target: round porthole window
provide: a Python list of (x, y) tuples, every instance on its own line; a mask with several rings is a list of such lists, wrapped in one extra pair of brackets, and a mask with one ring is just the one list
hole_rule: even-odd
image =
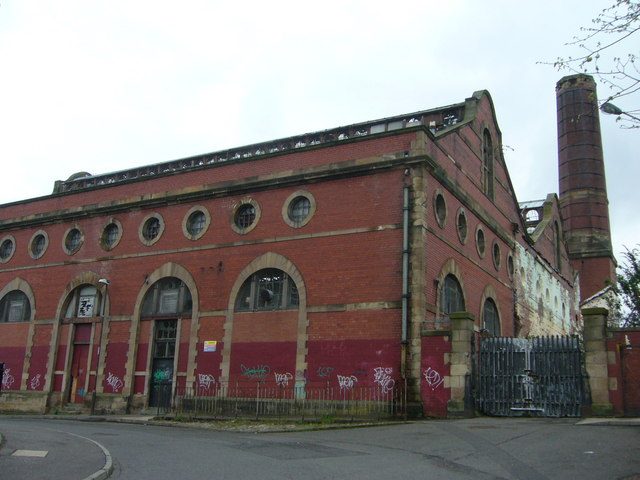
[(15, 240), (12, 236), (4, 237), (0, 243), (0, 262), (4, 263), (9, 261), (15, 253)]
[(483, 229), (479, 227), (476, 231), (476, 245), (477, 253), (478, 253), (480, 257), (484, 258), (485, 253), (486, 249), (486, 244), (485, 235)]
[(49, 241), (46, 232), (40, 230), (33, 235), (29, 244), (29, 254), (33, 259), (37, 259), (43, 256), (48, 246)]
[(250, 204), (245, 204), (240, 207), (236, 213), (235, 220), (236, 226), (240, 229), (246, 229), (250, 227), (255, 221), (256, 215), (254, 206)]
[(468, 227), (466, 215), (464, 209), (459, 209), (457, 217), (457, 225), (456, 223), (458, 237), (461, 243), (466, 243), (468, 232)]
[(122, 228), (120, 222), (112, 219), (104, 228), (101, 237), (100, 242), (103, 249), (108, 251), (113, 249), (119, 242), (121, 238), (122, 234)]
[(447, 215), (447, 211), (446, 204), (444, 197), (441, 193), (437, 192), (435, 196), (434, 203), (434, 207), (435, 215), (438, 225), (442, 228), (444, 228), (446, 220)]
[(141, 224), (139, 231), (139, 240), (145, 245), (150, 246), (157, 242), (161, 237), (165, 227), (163, 219), (158, 213), (147, 215)]
[(67, 231), (64, 240), (63, 246), (65, 251), (68, 255), (72, 255), (78, 251), (82, 245), (84, 240), (82, 232), (78, 228), (74, 227)]
[(507, 258), (507, 271), (510, 278), (513, 279), (514, 274), (515, 270), (513, 255), (509, 254)]
[(305, 225), (310, 221), (314, 214), (316, 209), (316, 205), (314, 197), (309, 192), (303, 191), (297, 191), (290, 195), (284, 203), (282, 211), (282, 215), (285, 223), (294, 228), (299, 228)]
[(492, 252), (493, 263), (496, 270), (499, 270), (501, 265), (501, 250), (499, 244), (496, 242), (494, 242)]
[(207, 209), (201, 206), (195, 206), (188, 211), (183, 221), (183, 232), (186, 237), (192, 240), (196, 240), (200, 238), (205, 234), (209, 227), (211, 218)]
[(233, 230), (240, 234), (245, 234), (254, 229), (258, 222), (261, 214), (259, 206), (255, 200), (249, 199), (245, 199), (240, 202), (234, 210), (232, 221), (232, 226)]

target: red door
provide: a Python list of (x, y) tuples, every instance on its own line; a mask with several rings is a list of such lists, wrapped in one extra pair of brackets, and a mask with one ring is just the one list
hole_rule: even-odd
[(75, 403), (83, 403), (85, 398), (86, 393), (85, 389), (88, 372), (89, 346), (89, 340), (91, 329), (91, 324), (78, 324), (76, 328), (74, 336), (73, 354), (70, 371), (70, 392), (69, 401)]

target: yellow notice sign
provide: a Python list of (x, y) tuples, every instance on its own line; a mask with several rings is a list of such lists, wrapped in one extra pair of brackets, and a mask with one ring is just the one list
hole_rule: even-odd
[(217, 341), (204, 341), (204, 352), (215, 352), (217, 348)]

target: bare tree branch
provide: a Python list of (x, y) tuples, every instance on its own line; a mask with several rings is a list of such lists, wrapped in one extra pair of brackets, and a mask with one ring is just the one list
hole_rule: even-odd
[[(576, 73), (585, 73), (593, 76), (609, 89), (609, 95), (600, 100), (600, 104), (616, 101), (620, 113), (616, 120), (620, 122), (622, 128), (640, 128), (640, 119), (638, 115), (640, 111), (640, 69), (637, 63), (640, 59), (640, 42), (635, 41), (640, 28), (640, 0), (615, 0), (612, 5), (602, 10), (592, 21), (593, 26), (583, 27), (579, 30), (583, 32), (564, 46), (581, 50), (577, 56), (559, 56), (554, 62), (537, 62), (555, 67), (558, 71), (567, 70)], [(620, 53), (627, 47), (627, 52)]]

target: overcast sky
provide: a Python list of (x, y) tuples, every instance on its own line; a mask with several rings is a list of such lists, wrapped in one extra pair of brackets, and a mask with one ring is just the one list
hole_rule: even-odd
[[(494, 101), (510, 173), (519, 201), (542, 199), (550, 192), (558, 192), (555, 84), (565, 74), (535, 62), (573, 53), (564, 44), (613, 0), (512, 1), (347, 1), (285, 1), (263, 2), (174, 1), (0, 0), (0, 157), (4, 174), (0, 177), (0, 204), (51, 194), (54, 182), (81, 170), (98, 174), (460, 102), (477, 90), (488, 89)], [(621, 130), (612, 116), (601, 115), (615, 254), (640, 242), (640, 224), (637, 211), (640, 204), (640, 130)]]

